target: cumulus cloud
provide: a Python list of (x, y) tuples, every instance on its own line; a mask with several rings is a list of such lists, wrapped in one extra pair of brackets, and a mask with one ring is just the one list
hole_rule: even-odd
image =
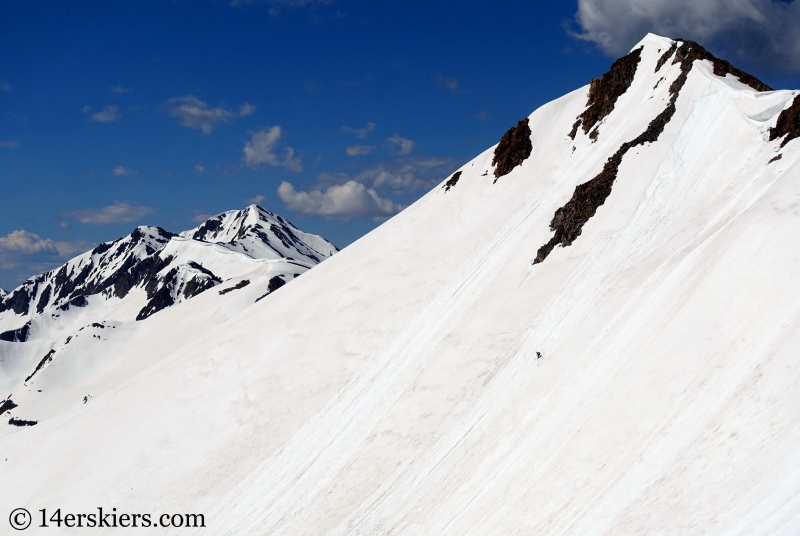
[(12, 149), (21, 147), (20, 146), (20, 144), (19, 140), (9, 140), (5, 141), (0, 141), (0, 147), (3, 148), (12, 148)]
[(450, 158), (420, 157), (406, 156), (395, 158), (372, 165), (355, 174), (341, 173), (322, 173), (317, 176), (315, 182), (315, 189), (323, 189), (331, 185), (342, 184), (351, 180), (364, 184), (377, 190), (389, 190), (398, 195), (407, 195), (429, 190), (446, 178), (458, 167), (458, 162)]
[(359, 145), (354, 146), (350, 146), (346, 147), (346, 151), (347, 155), (352, 156), (365, 155), (370, 154), (373, 150), (375, 146)]
[(112, 93), (117, 94), (124, 94), (129, 93), (134, 91), (134, 89), (132, 88), (124, 87), (119, 85), (117, 86), (113, 86), (108, 90)]
[(306, 215), (316, 215), (331, 219), (347, 219), (364, 217), (381, 218), (389, 217), (403, 210), (405, 206), (397, 204), (390, 200), (381, 198), (374, 189), (368, 188), (355, 180), (351, 180), (343, 184), (330, 186), (325, 190), (298, 191), (289, 183), (283, 180), (277, 191), (280, 198), (291, 211)]
[(0, 268), (7, 270), (17, 269), (21, 272), (15, 275), (21, 281), (30, 274), (43, 272), (54, 267), (64, 260), (92, 248), (93, 244), (85, 240), (67, 241), (54, 241), (50, 239), (45, 239), (34, 233), (24, 230), (15, 230), (0, 239)]
[(121, 165), (112, 170), (113, 175), (117, 177), (130, 177), (135, 175), (137, 171), (125, 167)]
[(398, 194), (404, 194), (428, 190), (443, 180), (456, 166), (454, 160), (428, 157), (429, 158), (409, 158), (380, 163), (364, 170), (354, 177), (357, 181), (370, 184), (373, 188), (382, 189), (390, 189)]
[(243, 103), (237, 113), (223, 106), (210, 107), (207, 103), (192, 95), (173, 98), (168, 100), (165, 108), (167, 113), (177, 120), (179, 124), (185, 127), (202, 131), (205, 135), (209, 135), (214, 129), (221, 124), (234, 122), (236, 118), (252, 115), (255, 110), (255, 106), (249, 103)]
[(386, 141), (389, 145), (393, 145), (397, 147), (399, 155), (406, 155), (410, 154), (413, 150), (415, 146), (415, 142), (409, 139), (403, 138), (398, 135), (394, 135), (386, 139)]
[(291, 171), (297, 172), (302, 171), (302, 167), (301, 160), (294, 156), (294, 149), (290, 147), (286, 148), (284, 157), (280, 158), (276, 151), (280, 140), (282, 136), (282, 131), (280, 126), (276, 126), (268, 127), (251, 133), (251, 138), (245, 145), (243, 150), (244, 154), (244, 162), (249, 166), (256, 168), (264, 164), (272, 166), (282, 166)]
[[(96, 112), (92, 114), (90, 120), (94, 122), (106, 123), (110, 123), (116, 121), (123, 116), (118, 112), (118, 107), (114, 105), (107, 106), (101, 111)], [(87, 113), (91, 110), (84, 107), (83, 111)]]
[(0, 237), (0, 250), (27, 255), (39, 254), (58, 255), (59, 252), (54, 241), (47, 239), (42, 239), (37, 235), (24, 230), (15, 230), (4, 237)]
[(648, 32), (675, 38), (693, 39), (703, 44), (717, 43), (724, 48), (750, 61), (768, 62), (793, 69), (800, 69), (800, 1), (787, 2), (780, 0), (650, 0), (578, 0), (576, 19), (581, 31), (572, 33), (575, 37), (596, 43), (601, 50), (608, 54), (617, 56), (625, 53)]
[(4, 79), (0, 79), (0, 91), (6, 92), (10, 92), (12, 88), (8, 81)]
[(361, 128), (355, 128), (347, 126), (342, 126), (342, 131), (352, 134), (359, 139), (363, 139), (370, 133), (374, 130), (376, 125), (370, 121), (365, 127)]
[(153, 213), (155, 209), (145, 206), (131, 204), (127, 202), (123, 202), (115, 201), (115, 204), (97, 209), (88, 208), (78, 209), (67, 213), (81, 223), (88, 225), (111, 225), (136, 222), (146, 215)]

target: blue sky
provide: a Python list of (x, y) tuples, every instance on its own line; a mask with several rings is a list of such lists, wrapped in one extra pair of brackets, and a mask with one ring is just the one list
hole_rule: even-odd
[(648, 31), (693, 38), (778, 88), (800, 87), (795, 3), (751, 0), (766, 17), (738, 14), (716, 0), (708, 2), (717, 25), (674, 22), (669, 13), (626, 11), (635, 0), (581, 0), (577, 2), (372, 2), (337, 0), (43, 2), (32, 0), (3, 2), (0, 12), (0, 287), (7, 289), (99, 243), (128, 234), (136, 225), (158, 225), (174, 232), (192, 228), (205, 217), (255, 202), (290, 219), (302, 229), (320, 234), (342, 248), (415, 200), (466, 161), (496, 142), (505, 130), (539, 106), (589, 82)]

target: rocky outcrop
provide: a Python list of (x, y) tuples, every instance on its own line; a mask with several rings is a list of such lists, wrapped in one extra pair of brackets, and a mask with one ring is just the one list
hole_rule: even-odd
[(27, 342), (30, 332), (31, 321), (29, 321), (24, 325), (20, 328), (12, 330), (7, 331), (0, 333), (0, 340), (10, 342)]
[(257, 302), (266, 297), (286, 284), (286, 281), (283, 279), (284, 275), (279, 275), (271, 278), (268, 284), (268, 292), (256, 299), (256, 303)]
[(713, 66), (713, 73), (717, 76), (723, 77), (730, 74), (737, 78), (740, 82), (760, 92), (769, 91), (773, 91), (773, 88), (765, 84), (755, 77), (733, 66), (727, 61), (717, 58), (700, 45), (693, 41), (679, 39), (675, 41), (682, 43), (676, 48), (674, 63), (681, 63), (682, 74), (686, 75), (691, 68), (691, 66), (695, 60), (707, 60), (711, 62)]
[(221, 279), (200, 264), (191, 261), (186, 264), (172, 268), (164, 276), (152, 278), (145, 287), (149, 301), (138, 313), (136, 320), (143, 320), (164, 309), (182, 301), (193, 297), (221, 283)]
[(627, 91), (634, 79), (638, 65), (641, 59), (641, 47), (614, 62), (608, 72), (604, 74), (598, 79), (591, 79), (587, 105), (587, 109), (578, 117), (578, 121), (574, 124), (570, 137), (574, 138), (577, 133), (577, 129), (581, 124), (584, 133), (588, 133), (595, 125), (613, 111), (618, 98)]
[(530, 139), (531, 133), (529, 125), (529, 120), (527, 117), (518, 122), (517, 126), (510, 129), (504, 134), (495, 150), (492, 164), (495, 168), (494, 173), (496, 179), (509, 173), (531, 155), (532, 149), (532, 144)]
[(459, 171), (455, 173), (454, 173), (452, 177), (445, 183), (444, 187), (446, 192), (456, 185), (459, 180), (462, 173), (463, 172)]
[(235, 290), (237, 290), (245, 287), (250, 284), (250, 280), (241, 280), (240, 282), (233, 286), (219, 291), (219, 295), (224, 295)]
[(602, 171), (593, 179), (576, 187), (572, 197), (566, 204), (557, 210), (550, 224), (551, 230), (555, 232), (554, 236), (538, 250), (533, 264), (541, 263), (558, 244), (564, 247), (571, 245), (580, 234), (585, 223), (595, 215), (597, 208), (603, 204), (610, 194), (624, 156), (630, 149), (648, 143), (655, 143), (676, 112), (676, 102), (695, 61), (708, 59), (718, 62), (721, 69), (733, 74), (740, 73), (745, 74), (745, 80), (760, 84), (755, 78), (732, 67), (728, 63), (713, 57), (704, 49), (692, 41), (685, 41), (673, 51), (675, 57), (673, 64), (680, 63), (680, 74), (670, 86), (669, 91), (671, 98), (666, 108), (650, 123), (645, 131), (634, 139), (623, 144), (605, 163)]
[(791, 106), (783, 110), (779, 116), (775, 127), (771, 128), (769, 138), (772, 141), (785, 136), (780, 146), (783, 147), (794, 139), (800, 137), (800, 94), (795, 97)]
[(51, 362), (53, 357), (56, 353), (54, 349), (52, 349), (46, 354), (38, 364), (34, 370), (29, 376), (24, 379), (25, 383), (31, 380), (35, 374), (39, 372), (47, 363)]

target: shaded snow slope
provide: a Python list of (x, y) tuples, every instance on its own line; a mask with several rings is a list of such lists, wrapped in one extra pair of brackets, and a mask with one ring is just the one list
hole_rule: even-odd
[(800, 367), (800, 279), (797, 274), (800, 258), (800, 141), (769, 140), (769, 132), (797, 92), (757, 92), (732, 75), (716, 76), (710, 59), (691, 61), (671, 116), (656, 140), (630, 147), (621, 159), (610, 192), (569, 245), (558, 243), (541, 263), (532, 264), (540, 247), (552, 238), (551, 221), (581, 186), (596, 177), (619, 148), (640, 136), (671, 102), (670, 86), (683, 74), (681, 63), (656, 64), (674, 42), (648, 35), (631, 85), (599, 123), (599, 136), (569, 132), (586, 108), (588, 85), (531, 113), (531, 155), (494, 184), (493, 147), (462, 167), (455, 185), (441, 187), (290, 285), (200, 336), (177, 343), (169, 355), (82, 407), (0, 439), (0, 508), (57, 506), (77, 513), (111, 505), (129, 512), (202, 512), (213, 534), (743, 534), (794, 534), (800, 523)]

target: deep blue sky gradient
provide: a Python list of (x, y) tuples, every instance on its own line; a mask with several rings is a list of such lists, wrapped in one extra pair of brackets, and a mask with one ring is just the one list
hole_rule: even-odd
[[(20, 229), (54, 241), (92, 244), (123, 236), (139, 224), (158, 225), (175, 232), (194, 227), (199, 216), (245, 207), (247, 197), (266, 196), (261, 205), (287, 217), (302, 229), (323, 235), (341, 248), (379, 224), (371, 218), (328, 219), (291, 213), (275, 190), (284, 179), (303, 191), (325, 183), (320, 174), (355, 175), (371, 166), (403, 161), (384, 140), (394, 134), (415, 141), (415, 152), (405, 158), (411, 166), (430, 157), (443, 162), (427, 180), (440, 179), (494, 143), (511, 125), (543, 104), (581, 86), (603, 73), (612, 61), (588, 43), (571, 38), (563, 27), (572, 21), (577, 7), (573, 2), (366, 2), (334, 0), (300, 7), (266, 3), (232, 6), (225, 2), (195, 1), (66, 2), (8, 1), (0, 5), (0, 80), (11, 87), (0, 91), (0, 142), (18, 142), (19, 147), (0, 147), (0, 238)], [(245, 101), (256, 106), (256, 113), (216, 127), (209, 135), (182, 126), (166, 112), (168, 100), (189, 95), (236, 112)], [(243, 148), (252, 131), (279, 124), (283, 132), (282, 147), (291, 146), (303, 161), (302, 173), (266, 165), (254, 170), (242, 163)], [(84, 225), (73, 216), (75, 210), (108, 206), (118, 201), (154, 209), (135, 223)], [(0, 287), (11, 289), (35, 271), (64, 262), (51, 255), (19, 255), (0, 268)], [(378, 189), (379, 196), (403, 204), (414, 202), (424, 191)], [(123, 117), (111, 123), (90, 122), (91, 113), (113, 105)], [(375, 129), (363, 141), (342, 130), (343, 126), (359, 128), (374, 122)], [(792, 76), (754, 72), (768, 82), (787, 85), (797, 82)], [(347, 156), (346, 146), (372, 144), (376, 152), (365, 156)], [(112, 170), (120, 165), (135, 171), (132, 176), (114, 176)], [(115, 86), (133, 89), (122, 95), (109, 90)]]

